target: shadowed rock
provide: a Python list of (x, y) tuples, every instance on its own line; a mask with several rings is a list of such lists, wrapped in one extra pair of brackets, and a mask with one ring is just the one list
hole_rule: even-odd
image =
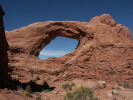
[(8, 59), (7, 55), (8, 45), (5, 35), (5, 31), (3, 21), (3, 17), (5, 14), (0, 4), (0, 87), (5, 84), (8, 84)]

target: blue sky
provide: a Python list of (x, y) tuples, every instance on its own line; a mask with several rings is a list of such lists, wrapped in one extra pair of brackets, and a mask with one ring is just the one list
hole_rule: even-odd
[[(6, 13), (5, 18), (4, 16), (5, 29), (9, 31), (20, 28), (21, 27), (26, 26), (32, 23), (38, 22), (51, 21), (78, 21), (89, 22), (90, 19), (95, 16), (98, 16), (102, 14), (109, 14), (115, 19), (117, 23), (122, 24), (127, 27), (133, 32), (133, 6), (133, 0), (0, 0), (0, 3), (3, 7)], [(45, 47), (41, 53), (40, 58), (45, 58), (54, 56), (57, 57), (61, 56), (65, 54), (74, 50), (77, 45), (78, 41), (76, 40), (65, 38), (57, 37), (57, 38), (50, 43), (50, 44)]]
[(49, 45), (46, 45), (44, 49), (40, 52), (39, 58), (44, 59), (51, 57), (59, 57), (64, 55), (76, 49), (78, 42), (78, 40), (68, 38), (62, 37), (57, 37), (57, 38), (51, 41)]

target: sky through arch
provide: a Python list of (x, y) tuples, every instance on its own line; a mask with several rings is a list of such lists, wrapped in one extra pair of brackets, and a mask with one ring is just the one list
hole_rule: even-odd
[(64, 37), (57, 36), (59, 37), (57, 37), (44, 47), (44, 49), (42, 49), (38, 57), (41, 59), (46, 59), (50, 57), (60, 57), (71, 52), (75, 50), (77, 46), (79, 41), (78, 40)]

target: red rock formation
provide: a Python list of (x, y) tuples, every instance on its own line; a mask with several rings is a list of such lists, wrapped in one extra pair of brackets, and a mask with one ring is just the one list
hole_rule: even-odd
[[(30, 69), (33, 73), (48, 74), (53, 74), (53, 72), (58, 71), (59, 73), (59, 78), (63, 80), (64, 79), (78, 78), (89, 79), (94, 79), (110, 81), (128, 81), (133, 82), (133, 41), (130, 30), (120, 24), (116, 24), (115, 20), (109, 15), (105, 14), (100, 16), (95, 17), (88, 23), (84, 22), (70, 21), (53, 21), (43, 22), (32, 24), (26, 27), (20, 28), (20, 29), (7, 32), (7, 36), (8, 42), (10, 46), (9, 58), (10, 62), (10, 67), (14, 67), (17, 69), (21, 68), (22, 69)], [(79, 40), (79, 44), (76, 50), (62, 57), (58, 58), (51, 58), (44, 60), (42, 60), (37, 57), (42, 49), (54, 39), (58, 36), (61, 36)]]
[(0, 7), (0, 84), (1, 84), (5, 83), (3, 84), (7, 83), (8, 75), (8, 59), (7, 55), (8, 45), (5, 35), (5, 32), (3, 22), (3, 17), (5, 13), (4, 12), (2, 9), (1, 5)]

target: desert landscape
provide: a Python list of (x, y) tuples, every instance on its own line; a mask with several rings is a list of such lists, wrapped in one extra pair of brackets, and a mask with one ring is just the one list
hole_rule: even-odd
[[(117, 23), (109, 14), (105, 14), (98, 16), (92, 18), (89, 22), (71, 21), (50, 21), (34, 23), (24, 27), (15, 30), (9, 31), (5, 31), (3, 22), (4, 12), (0, 7), (0, 68), (0, 100), (133, 100), (133, 40), (131, 31), (126, 27), (122, 25)], [(70, 38), (75, 39), (79, 41), (77, 48), (73, 51), (63, 56), (58, 58), (54, 57), (46, 59), (42, 59), (38, 58), (40, 51), (53, 40), (58, 36)]]

